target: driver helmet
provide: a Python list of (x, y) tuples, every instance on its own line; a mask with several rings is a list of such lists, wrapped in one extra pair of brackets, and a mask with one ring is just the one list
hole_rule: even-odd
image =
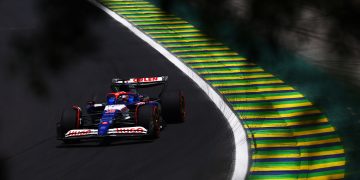
[(115, 96), (109, 96), (107, 99), (107, 104), (111, 105), (115, 104)]

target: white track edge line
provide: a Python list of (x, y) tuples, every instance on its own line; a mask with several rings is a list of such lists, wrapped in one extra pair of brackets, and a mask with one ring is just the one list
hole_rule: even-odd
[(234, 169), (232, 176), (232, 180), (245, 179), (248, 171), (249, 161), (249, 145), (247, 141), (246, 133), (244, 128), (240, 122), (240, 120), (228, 105), (218, 93), (207, 83), (198, 75), (191, 69), (187, 66), (179, 59), (151, 38), (144, 33), (138, 29), (132, 24), (122, 17), (101, 4), (95, 0), (88, 0), (93, 4), (98, 7), (127, 28), (136, 35), (155, 49), (164, 56), (172, 63), (191, 79), (205, 92), (218, 108), (222, 113), (227, 120), (233, 132), (234, 137), (235, 151)]

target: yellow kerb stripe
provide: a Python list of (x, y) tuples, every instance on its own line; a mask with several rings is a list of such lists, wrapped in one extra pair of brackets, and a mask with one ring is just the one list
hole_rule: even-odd
[(219, 62), (234, 61), (243, 61), (247, 59), (245, 58), (236, 57), (232, 58), (225, 58), (221, 59), (223, 58), (206, 59), (196, 59), (184, 60), (185, 62), (190, 63), (201, 63), (201, 62), (205, 63), (212, 62)]
[(264, 70), (260, 68), (258, 69), (249, 69), (235, 70), (231, 69), (225, 70), (220, 70), (208, 71), (204, 71), (198, 73), (200, 74), (212, 74), (216, 73), (219, 74), (234, 73), (249, 72), (263, 72)]
[(232, 52), (220, 52), (222, 53), (218, 53), (204, 54), (189, 54), (183, 55), (179, 55), (177, 56), (181, 58), (192, 57), (207, 57), (222, 56), (233, 56), (238, 55), (238, 53)]
[(337, 166), (341, 166), (345, 165), (345, 161), (339, 161), (335, 162), (331, 162), (319, 164), (309, 165), (291, 166), (277, 166), (259, 167), (254, 166), (249, 170), (253, 172), (256, 171), (280, 171), (303, 170), (313, 170), (325, 168)]
[(275, 109), (286, 108), (301, 107), (306, 106), (310, 106), (313, 104), (310, 102), (304, 102), (300, 103), (291, 103), (287, 104), (269, 105), (262, 105), (246, 106), (239, 106), (233, 108), (236, 110), (253, 110), (270, 109)]
[(273, 77), (275, 77), (271, 74), (264, 74), (260, 75), (253, 75), (241, 76), (235, 77), (237, 76), (221, 77), (205, 77), (206, 80), (240, 80), (245, 79), (258, 78)]
[[(191, 37), (203, 37), (206, 35), (200, 34), (188, 34), (184, 35), (167, 35), (155, 36), (157, 35), (151, 37), (155, 38), (176, 38)], [(174, 52), (173, 50), (172, 52)]]
[(189, 47), (193, 47), (208, 46), (213, 46), (224, 45), (221, 43), (217, 43), (203, 42), (199, 42), (201, 43), (191, 44), (176, 44), (164, 45), (164, 47), (168, 48), (183, 47), (187, 46)]
[(299, 180), (322, 180), (337, 179), (343, 179), (345, 178), (345, 174), (344, 173), (340, 173), (338, 174), (327, 175), (319, 176), (312, 177), (302, 178), (297, 179)]
[(310, 110), (301, 112), (285, 113), (273, 114), (257, 115), (241, 115), (241, 118), (246, 119), (250, 119), (267, 118), (278, 118), (285, 117), (283, 118), (289, 117), (293, 117), (305, 115), (315, 114), (319, 114), (322, 113), (318, 110)]
[(189, 25), (184, 25), (180, 26), (172, 26), (158, 27), (154, 27), (150, 26), (146, 27), (147, 26), (141, 27), (141, 29), (148, 30), (160, 30), (175, 29), (182, 29), (189, 28), (193, 28), (193, 26)]
[[(331, 138), (333, 139), (319, 140), (307, 142), (294, 142), (280, 143), (282, 142), (267, 144), (262, 144), (256, 143), (256, 148), (261, 148), (278, 147), (287, 147), (302, 146), (306, 146), (315, 145), (331, 143), (340, 142), (340, 138)], [(253, 144), (252, 143), (251, 148), (255, 148), (255, 145)]]
[[(216, 48), (209, 47), (205, 48), (193, 49), (175, 50), (171, 50), (171, 52), (175, 53), (184, 52), (190, 52), (205, 51), (220, 50), (228, 50), (230, 49), (226, 47)], [(186, 37), (186, 35), (177, 35), (179, 36), (174, 36), (177, 37)], [(205, 35), (199, 34), (200, 35), (204, 36)], [(188, 35), (191, 36), (193, 35)]]
[(309, 157), (324, 156), (329, 155), (344, 154), (344, 150), (342, 149), (337, 150), (322, 151), (310, 153), (305, 153), (297, 154), (299, 153), (289, 154), (282, 154), (264, 155), (256, 155), (258, 154), (252, 155), (252, 159), (261, 159), (278, 158), (292, 158)]
[[(243, 90), (220, 90), (220, 91), (222, 94), (226, 94), (239, 93), (252, 92), (262, 92), (275, 91), (279, 91), (294, 90), (292, 87), (273, 87), (271, 88), (263, 88)], [(280, 105), (279, 106), (280, 108)]]
[(143, 10), (147, 11), (151, 10), (152, 11), (159, 11), (162, 9), (155, 7), (146, 7), (130, 8), (123, 8), (123, 6), (115, 5), (109, 6), (112, 8), (117, 8), (117, 10), (122, 11), (145, 11)]
[(304, 135), (317, 134), (328, 132), (333, 132), (334, 130), (334, 128), (330, 127), (328, 128), (320, 129), (316, 130), (312, 130), (300, 132), (287, 132), (278, 133), (274, 132), (267, 134), (258, 134), (255, 132), (252, 137), (257, 138), (261, 138), (278, 137), (295, 137)]
[(287, 99), (296, 98), (303, 98), (304, 96), (300, 94), (294, 94), (296, 95), (291, 95), (275, 96), (269, 96), (259, 97), (249, 98), (251, 97), (245, 98), (227, 98), (229, 102), (247, 101), (254, 101), (271, 100)]

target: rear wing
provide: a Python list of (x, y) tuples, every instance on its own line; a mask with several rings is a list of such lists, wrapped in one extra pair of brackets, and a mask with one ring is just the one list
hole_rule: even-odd
[[(154, 95), (150, 97), (156, 97), (154, 96), (160, 97), (166, 88), (168, 77), (169, 76), (161, 76), (157, 77), (153, 77), (133, 78), (125, 79), (113, 78), (111, 87), (113, 91), (123, 91), (138, 92), (136, 91), (142, 89), (144, 90), (141, 90), (147, 94), (152, 94)], [(152, 87), (157, 87), (161, 85), (163, 87), (158, 87), (161, 89), (155, 88), (149, 88)]]
[(151, 77), (133, 78), (126, 79), (114, 78), (112, 80), (112, 84), (117, 85), (132, 85), (135, 87), (140, 87), (138, 88), (144, 87), (155, 86), (163, 84), (167, 84), (166, 83), (168, 79), (168, 76), (160, 76), (158, 77)]

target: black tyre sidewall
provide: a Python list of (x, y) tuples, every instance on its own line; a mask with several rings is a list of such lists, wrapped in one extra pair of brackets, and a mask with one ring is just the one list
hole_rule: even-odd
[[(58, 131), (61, 131), (57, 134), (61, 134), (63, 138), (65, 135), (69, 130), (78, 128), (80, 127), (76, 127), (77, 119), (77, 112), (72, 108), (67, 108), (69, 109), (64, 109), (62, 113), (61, 119), (58, 125)], [(72, 142), (69, 140), (64, 140), (65, 144), (66, 143)]]
[(171, 123), (180, 123), (185, 121), (185, 98), (182, 91), (176, 91), (174, 92), (167, 92), (161, 97), (162, 111), (162, 116), (166, 122)]
[(154, 139), (159, 137), (160, 128), (160, 124), (159, 111), (157, 107), (152, 105), (147, 104), (139, 107), (137, 113), (138, 113), (137, 116), (138, 125), (143, 127), (148, 130), (148, 133), (147, 138)]

